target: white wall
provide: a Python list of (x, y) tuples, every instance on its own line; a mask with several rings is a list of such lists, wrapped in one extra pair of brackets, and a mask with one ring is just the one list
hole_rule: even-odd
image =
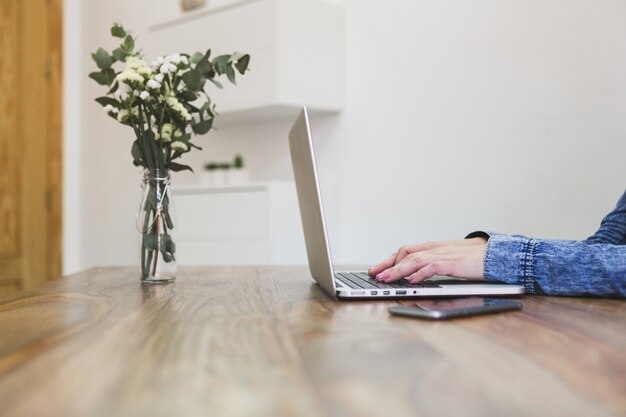
[[(380, 259), (401, 244), (436, 239), (455, 239), (477, 228), (545, 237), (580, 239), (590, 235), (624, 190), (626, 141), (626, 3), (621, 0), (452, 0), (404, 1), (346, 0), (347, 66), (345, 110), (338, 116), (319, 116), (312, 121), (324, 191), (328, 191), (332, 243), (338, 263), (367, 263)], [(79, 201), (65, 206), (65, 220), (81, 233), (66, 235), (65, 250), (66, 272), (95, 265), (136, 264), (134, 220), (140, 178), (130, 159), (131, 132), (107, 119), (93, 100), (102, 90), (85, 76), (92, 67), (88, 52), (112, 43), (107, 31), (111, 22), (118, 19), (140, 36), (147, 26), (142, 10), (152, 1), (83, 1), (82, 75), (65, 83), (80, 85), (80, 166), (67, 167), (72, 150), (66, 148), (66, 171), (80, 172), (80, 184), (66, 177), (66, 193), (80, 186)], [(196, 169), (206, 160), (228, 158), (241, 151), (257, 179), (291, 178), (286, 136), (291, 121), (282, 120), (225, 127), (203, 140), (205, 152), (188, 155)], [(174, 178), (180, 185), (196, 179), (183, 174)]]

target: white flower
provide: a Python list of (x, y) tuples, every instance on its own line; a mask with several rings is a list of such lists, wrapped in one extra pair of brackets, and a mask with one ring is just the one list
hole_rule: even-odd
[(162, 74), (175, 73), (177, 70), (177, 66), (167, 61), (163, 64), (162, 64), (159, 70), (160, 73)]
[(191, 116), (190, 114), (182, 104), (174, 97), (168, 97), (167, 99), (167, 103), (170, 108), (175, 112), (183, 119), (187, 121), (191, 121)]
[(132, 69), (125, 69), (117, 75), (116, 80), (121, 84), (126, 84), (130, 86), (136, 85), (140, 86), (143, 85), (144, 80), (143, 76), (136, 72)]
[(131, 87), (124, 83), (119, 83), (118, 86), (117, 90), (113, 93), (114, 97), (119, 101), (123, 101), (127, 99), (128, 98), (131, 91)]
[(176, 151), (185, 152), (189, 150), (189, 148), (187, 144), (181, 141), (175, 141), (170, 144), (171, 148)]
[(181, 56), (181, 62), (185, 65), (187, 65), (189, 62), (187, 57), (185, 56)]
[(181, 58), (180, 54), (176, 53), (168, 56), (165, 58), (165, 61), (175, 64), (179, 64), (181, 62)]
[(141, 91), (139, 95), (142, 100), (147, 100), (150, 96), (149, 92), (145, 91)]
[(157, 81), (153, 79), (149, 79), (146, 85), (146, 86), (151, 89), (157, 90), (161, 88), (161, 84)]
[(121, 110), (120, 110), (117, 116), (117, 120), (121, 122), (124, 122), (128, 120), (129, 113), (127, 109), (123, 109)]
[(164, 75), (159, 73), (160, 74), (156, 74), (154, 78), (157, 82), (162, 83), (164, 78)]
[(152, 70), (149, 67), (145, 66), (147, 67), (143, 67), (136, 69), (137, 73), (138, 73), (145, 78), (149, 78), (152, 74)]
[(131, 69), (136, 69), (145, 68), (148, 66), (147, 65), (143, 60), (138, 57), (134, 56), (128, 56), (125, 61), (126, 67), (126, 68)]
[(115, 107), (109, 104), (103, 107), (103, 111), (107, 114), (117, 114), (119, 110)]
[(163, 64), (164, 62), (164, 58), (162, 56), (158, 56), (154, 61), (153, 60), (152, 67), (155, 68)]
[(172, 137), (173, 129), (173, 125), (170, 123), (166, 123), (162, 126), (161, 131), (161, 137), (164, 142), (170, 142)]

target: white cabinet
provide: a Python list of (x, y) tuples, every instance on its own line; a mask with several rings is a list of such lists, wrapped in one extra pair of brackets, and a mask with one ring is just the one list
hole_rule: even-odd
[(181, 12), (171, 20), (155, 19), (147, 34), (145, 53), (149, 58), (167, 53), (203, 51), (211, 47), (213, 56), (239, 51), (251, 54), (250, 71), (238, 78), (238, 87), (231, 86), (226, 80), (223, 91), (210, 86), (210, 95), (217, 104), (223, 120), (255, 119), (273, 117), (294, 116), (301, 105), (307, 105), (312, 111), (335, 112), (341, 109), (343, 100), (345, 69), (345, 47), (343, 9), (340, 4), (319, 0), (245, 0), (241, 1), (223, 1), (221, 6), (212, 6), (210, 1), (207, 7), (189, 13), (186, 17)]
[(273, 183), (238, 186), (210, 187), (190, 187), (174, 190), (174, 202), (176, 209), (177, 225), (175, 232), (177, 245), (178, 261), (180, 265), (253, 265), (276, 264), (306, 264), (306, 255), (294, 184), (290, 182), (271, 182)]

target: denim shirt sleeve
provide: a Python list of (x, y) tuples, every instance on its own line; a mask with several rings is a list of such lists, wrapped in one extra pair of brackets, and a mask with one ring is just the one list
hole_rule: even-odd
[(620, 199), (615, 209), (602, 220), (600, 228), (593, 236), (589, 237), (586, 241), (590, 243), (626, 244), (626, 191)]
[(534, 239), (523, 236), (511, 236), (495, 233), (475, 232), (465, 238), (478, 237), (488, 239), (484, 267), (485, 278), (489, 280), (510, 283), (524, 286), (527, 293), (536, 294), (580, 296), (626, 297), (626, 191), (620, 199), (615, 209), (604, 218), (599, 229), (594, 235), (583, 241)]
[(510, 236), (492, 233), (487, 244), (485, 260), (485, 279), (523, 285), (527, 293), (536, 294), (578, 296), (626, 297), (626, 245), (600, 244), (591, 244), (585, 241), (549, 240), (533, 239), (521, 236)]

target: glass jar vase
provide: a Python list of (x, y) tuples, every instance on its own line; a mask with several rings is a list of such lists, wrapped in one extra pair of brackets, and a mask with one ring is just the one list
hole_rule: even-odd
[(173, 234), (175, 223), (174, 209), (170, 189), (170, 174), (168, 169), (144, 169), (140, 206), (137, 215), (137, 228), (140, 233), (140, 274), (142, 283), (167, 283), (175, 280), (177, 271), (176, 256), (175, 257), (176, 247)]

